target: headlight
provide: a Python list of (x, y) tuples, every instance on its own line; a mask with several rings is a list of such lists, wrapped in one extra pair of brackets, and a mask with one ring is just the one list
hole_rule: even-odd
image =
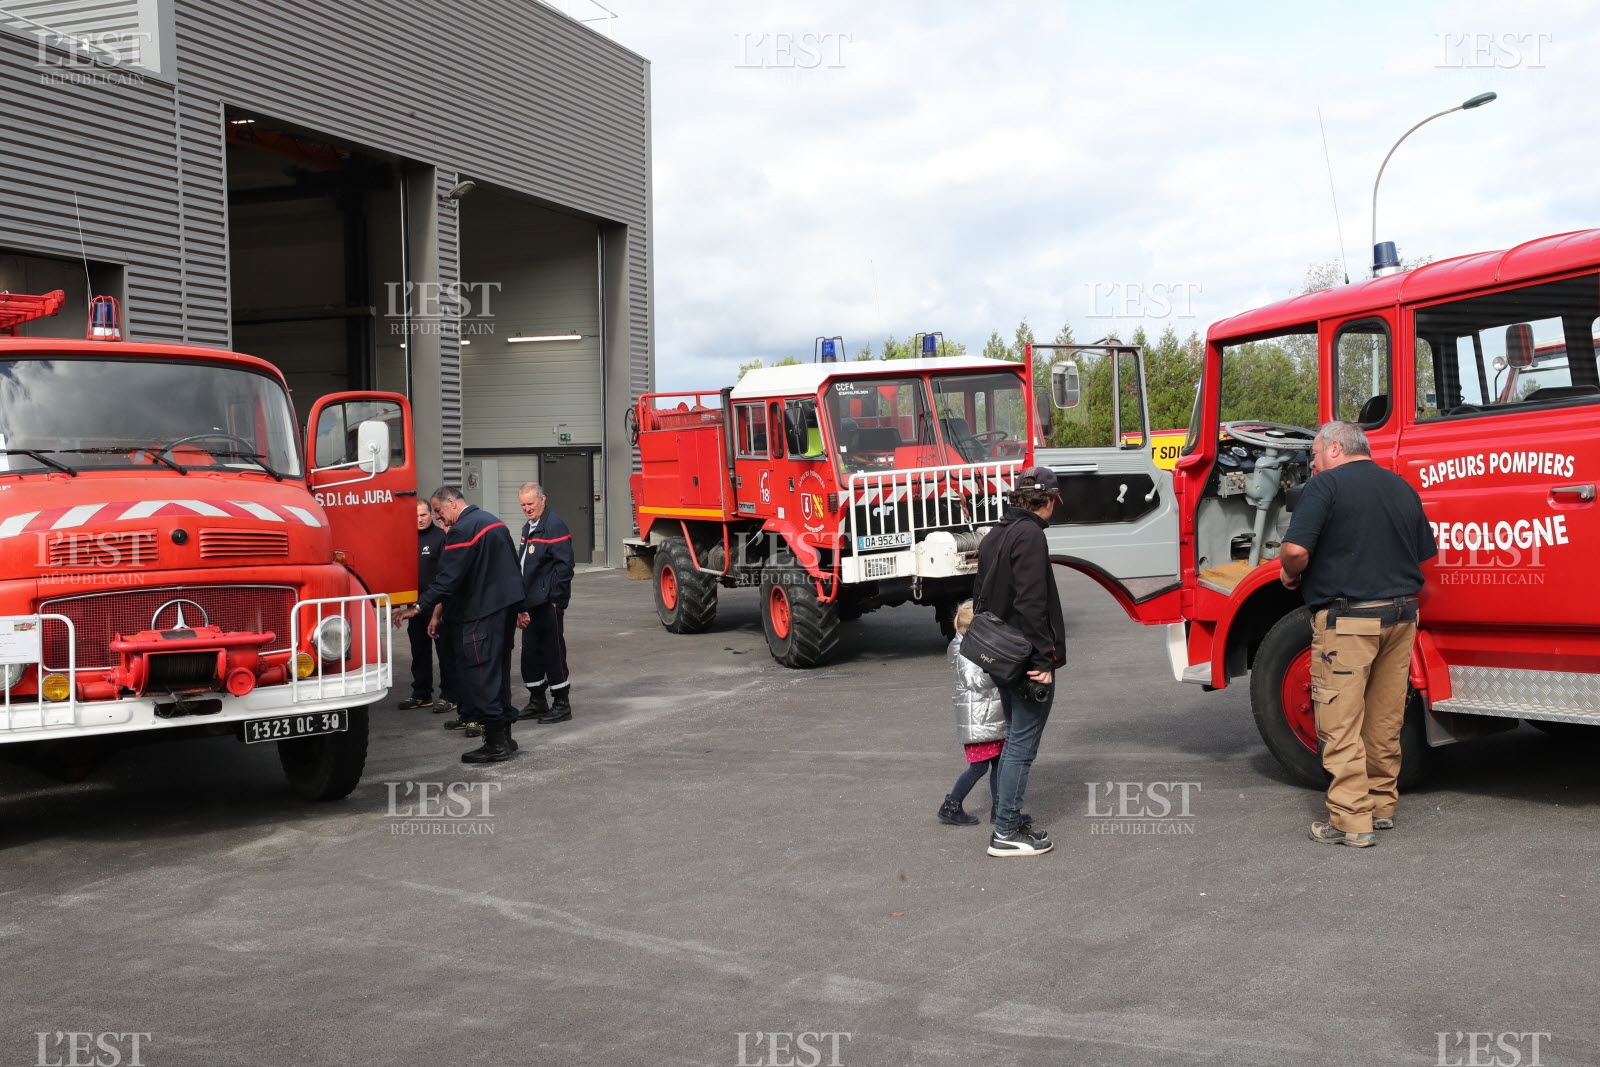
[(340, 661), (347, 657), (351, 644), (351, 629), (344, 617), (334, 616), (324, 619), (316, 628), (313, 635), (313, 644), (320, 657), (325, 661)]
[(21, 680), (26, 669), (26, 664), (13, 663), (0, 665), (0, 689), (9, 690)]

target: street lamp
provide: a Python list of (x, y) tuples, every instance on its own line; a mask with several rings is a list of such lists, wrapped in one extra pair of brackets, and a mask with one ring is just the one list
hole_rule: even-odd
[(1374, 183), (1372, 201), (1372, 239), (1373, 255), (1372, 276), (1377, 277), (1398, 272), (1399, 262), (1394, 242), (1384, 242), (1382, 246), (1377, 243), (1376, 207), (1378, 188), (1387, 163), (1401, 143), (1423, 125), (1445, 115), (1458, 111), (1474, 109), (1495, 100), (1498, 95), (1493, 92), (1486, 92), (1477, 95), (1454, 107), (1427, 117), (1410, 128), (1395, 143), (1383, 160)]

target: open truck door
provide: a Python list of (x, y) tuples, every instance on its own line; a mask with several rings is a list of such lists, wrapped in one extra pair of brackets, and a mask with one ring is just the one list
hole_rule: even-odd
[(1179, 521), (1170, 472), (1155, 467), (1151, 450), (1142, 348), (1110, 340), (1092, 345), (1036, 344), (1029, 347), (1030, 365), (1049, 359), (1049, 395), (1054, 425), (1049, 437), (1062, 445), (1040, 440), (1035, 462), (1058, 473), (1063, 502), (1046, 533), (1053, 561), (1088, 574), (1111, 593), (1134, 619), (1149, 624), (1180, 621)]
[(395, 604), (412, 603), (417, 597), (416, 505), (418, 500), (411, 411), (408, 400), (400, 394), (383, 392), (345, 392), (322, 397), (313, 405), (307, 425), (308, 485), (328, 516), (334, 549), (372, 593), (387, 593)]

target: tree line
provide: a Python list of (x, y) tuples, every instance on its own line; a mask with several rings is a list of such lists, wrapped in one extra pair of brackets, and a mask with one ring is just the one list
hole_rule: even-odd
[[(1315, 335), (1285, 336), (1228, 347), (1222, 357), (1221, 421), (1256, 420), (1315, 428), (1318, 415)], [(1204, 361), (1205, 341), (1197, 329), (1182, 337), (1170, 322), (1153, 336), (1140, 325), (1124, 338), (1095, 335), (1080, 342), (1070, 320), (1058, 329), (1050, 343), (1067, 344), (1115, 341), (1143, 348), (1151, 430), (1187, 430)], [(1111, 401), (1114, 368), (1108, 355), (1078, 354), (1081, 403), (1070, 411), (1057, 411), (1049, 444), (1058, 447), (1108, 446), (1117, 440)], [(1370, 347), (1350, 346), (1340, 352), (1341, 381), (1340, 414), (1351, 418), (1369, 391), (1362, 388), (1375, 357)], [(993, 330), (979, 355), (1021, 363), (1029, 345), (1040, 342), (1027, 318), (1022, 320), (1008, 338)], [(854, 353), (853, 360), (913, 358), (921, 354), (916, 334), (904, 339), (887, 337), (875, 351), (870, 341)], [(1344, 283), (1342, 266), (1333, 261), (1309, 266), (1301, 293), (1311, 293)], [(1052, 349), (1035, 350), (1032, 371), (1036, 391), (1049, 392), (1051, 367), (1064, 358)], [(1131, 374), (1124, 374), (1122, 431), (1138, 428), (1138, 394)], [(939, 354), (953, 356), (968, 354), (966, 344), (945, 340)], [(808, 361), (790, 355), (771, 366), (793, 365)], [(758, 359), (739, 366), (739, 375), (763, 365)], [(1404, 270), (1430, 261), (1423, 259), (1405, 262)]]

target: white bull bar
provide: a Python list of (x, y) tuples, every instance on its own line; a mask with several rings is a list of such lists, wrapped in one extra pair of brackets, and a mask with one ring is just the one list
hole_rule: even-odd
[(938, 532), (972, 531), (997, 524), (1004, 514), (1006, 494), (1015, 490), (1020, 461), (952, 465), (877, 472), (855, 472), (848, 477), (841, 509), (849, 536), (841, 563), (841, 579), (847, 583), (895, 577), (946, 577), (974, 571), (975, 567), (955, 552), (954, 537), (936, 539), (949, 544), (932, 545), (927, 535)]
[[(381, 699), (393, 684), (393, 633), (388, 624), (390, 601), (386, 593), (296, 601), (290, 617), (291, 647), (286, 684), (257, 687), (241, 698), (221, 691), (190, 699), (221, 700), (220, 712), (165, 718), (155, 716), (155, 705), (169, 702), (166, 693), (87, 701), (79, 699), (76, 630), (70, 617), (48, 613), (35, 616), (67, 627), (68, 669), (43, 672), (39, 663), (33, 665), (41, 684), (45, 673), (67, 675), (68, 695), (60, 701), (46, 700), (41, 691), (18, 700), (8, 687), (0, 691), (0, 742), (97, 735), (240, 721), (280, 714), (326, 710), (365, 705)], [(303, 650), (302, 635), (311, 636), (324, 620), (341, 616), (350, 628), (351, 647), (365, 651), (371, 639), (378, 658), (344, 671), (331, 671), (314, 648), (310, 652), (317, 665), (306, 679), (297, 678), (294, 658)]]

